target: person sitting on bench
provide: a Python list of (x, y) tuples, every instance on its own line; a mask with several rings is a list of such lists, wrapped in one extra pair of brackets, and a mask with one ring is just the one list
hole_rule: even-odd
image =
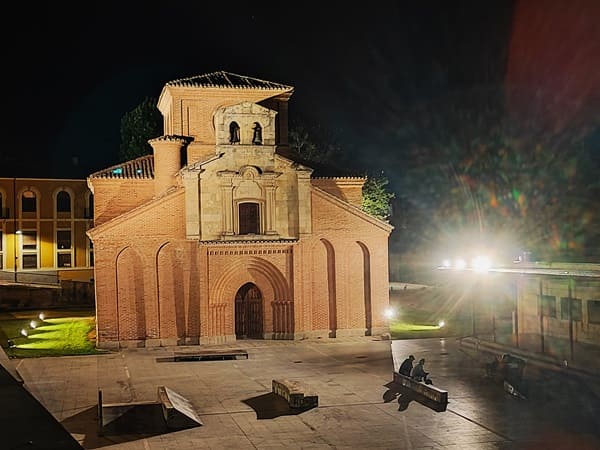
[(425, 359), (421, 358), (417, 364), (413, 368), (411, 372), (411, 377), (417, 381), (424, 382), (427, 384), (432, 384), (432, 380), (428, 378), (429, 373), (424, 370)]
[(413, 369), (413, 362), (416, 358), (412, 355), (409, 355), (403, 362), (398, 370), (399, 374), (409, 377), (410, 377), (412, 369)]

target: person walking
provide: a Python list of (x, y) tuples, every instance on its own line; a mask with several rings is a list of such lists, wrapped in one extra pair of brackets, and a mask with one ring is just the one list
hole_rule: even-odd
[(399, 371), (398, 369), (399, 374), (409, 377), (411, 376), (411, 374), (413, 367), (413, 362), (416, 358), (411, 354), (404, 360), (400, 366)]

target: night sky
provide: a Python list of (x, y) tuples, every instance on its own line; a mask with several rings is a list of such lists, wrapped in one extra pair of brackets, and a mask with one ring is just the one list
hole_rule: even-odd
[[(506, 1), (475, 2), (436, 1), (414, 2), (380, 2), (378, 7), (333, 7), (326, 2), (273, 4), (272, 8), (260, 6), (260, 2), (210, 2), (175, 1), (161, 2), (85, 2), (75, 7), (55, 1), (39, 8), (29, 7), (14, 16), (16, 32), (4, 27), (5, 107), (5, 142), (2, 152), (1, 176), (81, 177), (117, 162), (120, 118), (148, 96), (158, 97), (164, 83), (174, 79), (223, 70), (291, 85), (296, 88), (290, 104), (291, 115), (301, 115), (336, 133), (351, 157), (360, 160), (366, 155), (368, 164), (377, 165), (372, 159), (374, 149), (389, 158), (397, 151), (390, 136), (379, 128), (397, 110), (443, 92), (502, 80), (513, 5)], [(36, 127), (28, 125), (32, 115)]]
[[(71, 4), (49, 3), (41, 7), (21, 3), (7, 20), (14, 27), (3, 27), (4, 98), (3, 143), (0, 153), (0, 177), (81, 178), (118, 162), (121, 117), (147, 97), (158, 97), (166, 81), (222, 70), (294, 86), (296, 90), (290, 101), (290, 120), (313, 124), (330, 133), (343, 150), (345, 163), (372, 173), (385, 173), (405, 216), (394, 224), (398, 230), (413, 230), (421, 241), (430, 241), (434, 234), (454, 241), (457, 226), (520, 228), (521, 235), (539, 236), (539, 246), (583, 250), (591, 242), (582, 235), (599, 227), (600, 167), (600, 3), (596, 0), (524, 0), (381, 2), (351, 6), (346, 2), (248, 2), (200, 2), (175, 0), (161, 3), (126, 1)], [(561, 204), (576, 205), (580, 209), (557, 214)], [(445, 225), (446, 216), (454, 218), (453, 228)], [(600, 257), (600, 236), (593, 242)], [(425, 223), (432, 230), (428, 236), (422, 229)], [(545, 205), (555, 205), (553, 211), (544, 211)], [(445, 192), (455, 197), (446, 202)]]

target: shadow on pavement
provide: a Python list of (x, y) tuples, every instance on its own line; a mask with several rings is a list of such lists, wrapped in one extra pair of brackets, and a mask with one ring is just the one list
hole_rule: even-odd
[(243, 402), (252, 408), (256, 413), (258, 419), (271, 419), (282, 416), (289, 415), (297, 415), (312, 408), (306, 408), (302, 409), (296, 408), (291, 408), (285, 399), (280, 396), (273, 393), (268, 393), (262, 395), (243, 400)]
[(133, 441), (174, 431), (168, 429), (162, 416), (162, 410), (160, 405), (135, 405), (110, 423), (104, 426), (102, 435), (98, 435), (98, 412), (97, 407), (92, 407), (62, 421), (62, 425), (72, 434), (85, 436), (82, 442), (82, 446), (87, 449), (91, 449)]
[(383, 399), (385, 403), (389, 403), (395, 399), (397, 399), (399, 406), (398, 411), (405, 411), (413, 400), (428, 408), (438, 412), (446, 411), (447, 405), (437, 403), (427, 398), (422, 395), (411, 390), (392, 381), (384, 385), (388, 390), (383, 395)]

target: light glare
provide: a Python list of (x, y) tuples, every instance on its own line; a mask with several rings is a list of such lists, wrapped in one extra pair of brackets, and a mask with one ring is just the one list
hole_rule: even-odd
[(491, 266), (491, 261), (489, 257), (485, 256), (478, 256), (474, 258), (472, 262), (472, 266), (475, 271), (481, 272), (485, 272), (489, 270)]
[(389, 319), (393, 318), (395, 316), (395, 312), (393, 308), (389, 307), (391, 308), (386, 308), (385, 312), (384, 313), (385, 317)]

